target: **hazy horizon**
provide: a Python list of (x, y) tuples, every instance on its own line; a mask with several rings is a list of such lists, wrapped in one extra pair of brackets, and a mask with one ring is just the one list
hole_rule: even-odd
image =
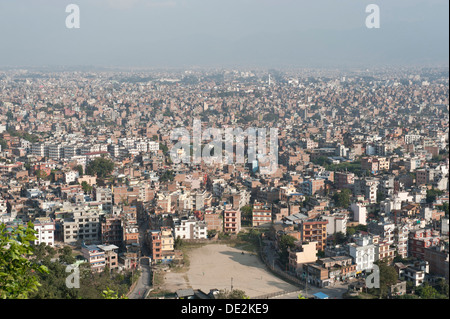
[[(98, 67), (138, 68), (227, 67), (348, 67), (401, 66), (448, 66), (449, 4), (448, 0), (370, 0), (341, 0), (300, 1), (296, 0), (77, 0), (69, 1), (47, 0), (0, 0), (0, 26), (1, 38), (0, 67), (25, 66), (30, 67), (53, 66), (73, 66), (88, 65)], [(80, 8), (80, 29), (68, 29), (65, 25), (67, 4), (76, 3)], [(376, 3), (380, 9), (380, 29), (368, 29), (365, 25), (367, 4)]]

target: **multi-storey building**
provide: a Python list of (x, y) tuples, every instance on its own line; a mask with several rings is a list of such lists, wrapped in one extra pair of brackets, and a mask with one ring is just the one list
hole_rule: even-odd
[(354, 184), (355, 176), (355, 174), (354, 173), (344, 172), (335, 172), (334, 175), (334, 182), (337, 189), (341, 189), (349, 187)]
[(103, 244), (121, 246), (123, 241), (123, 233), (122, 220), (120, 216), (111, 215), (107, 215), (102, 219), (101, 226), (101, 240)]
[(364, 236), (363, 235), (355, 237), (355, 242), (349, 243), (347, 246), (349, 254), (353, 259), (353, 260), (356, 265), (356, 269), (357, 273), (364, 271), (369, 271), (373, 269), (373, 264), (375, 260), (375, 246), (372, 240), (369, 236)]
[(272, 210), (267, 206), (262, 203), (256, 203), (253, 205), (252, 222), (253, 227), (261, 226), (265, 226), (271, 224), (272, 222)]
[(429, 228), (421, 229), (411, 230), (409, 234), (408, 245), (408, 253), (409, 257), (419, 258), (423, 260), (425, 255), (425, 249), (439, 245), (440, 241), (440, 237), (439, 234)]
[(147, 234), (147, 244), (149, 247), (151, 251), (151, 255), (152, 259), (154, 262), (162, 260), (161, 241), (161, 232), (158, 230), (150, 230)]
[(184, 239), (207, 239), (207, 225), (205, 221), (201, 221), (197, 220), (193, 215), (188, 217), (182, 217), (184, 218), (174, 220), (174, 237)]
[(225, 207), (224, 214), (223, 223), (224, 227), (224, 231), (225, 233), (229, 233), (236, 234), (240, 232), (241, 228), (241, 214), (239, 210), (233, 210), (230, 204)]
[(50, 144), (49, 147), (49, 158), (54, 159), (59, 159), (63, 157), (63, 149), (60, 144)]
[(113, 191), (113, 203), (115, 204), (126, 203), (130, 204), (135, 201), (138, 200), (140, 193), (140, 188), (138, 187), (118, 186), (113, 188), (112, 193)]
[(138, 226), (135, 221), (125, 220), (124, 219), (122, 228), (123, 230), (123, 242), (125, 246), (135, 244), (139, 244), (139, 230)]
[(35, 237), (36, 235), (36, 239), (34, 242), (35, 245), (39, 245), (39, 244), (43, 243), (49, 246), (54, 246), (55, 228), (55, 222), (50, 218), (45, 218), (41, 217), (43, 218), (36, 218), (33, 223), (34, 225), (34, 229), (36, 232)]
[(174, 239), (171, 227), (161, 227), (161, 230), (152, 230), (147, 233), (147, 243), (151, 250), (152, 254), (152, 259), (153, 263), (162, 262), (169, 262), (175, 258), (174, 243)]
[(97, 245), (97, 247), (101, 249), (104, 253), (105, 262), (105, 266), (109, 268), (111, 271), (116, 269), (119, 267), (118, 256), (117, 251), (119, 247), (109, 244), (111, 245)]
[(322, 215), (321, 218), (328, 221), (326, 228), (328, 236), (333, 235), (337, 233), (341, 233), (346, 234), (347, 228), (347, 222), (348, 218), (347, 214), (337, 212), (330, 215)]
[(100, 238), (101, 234), (100, 229), (100, 211), (97, 209), (82, 205), (78, 206), (72, 206), (69, 212), (64, 213), (65, 217), (60, 221), (62, 233), (60, 235), (64, 243), (74, 243), (78, 241), (89, 243), (100, 243)]
[(448, 246), (446, 249), (444, 245), (440, 245), (427, 248), (424, 249), (424, 260), (429, 263), (429, 268), (430, 274), (443, 277), (446, 279), (447, 283), (449, 282), (449, 253)]
[(395, 230), (395, 224), (390, 222), (383, 222), (375, 223), (377, 222), (372, 222), (368, 224), (368, 230), (371, 234), (380, 236), (382, 240), (386, 242), (390, 245), (394, 244)]
[(408, 243), (409, 227), (407, 224), (403, 225), (398, 224), (400, 225), (396, 225), (396, 229), (394, 231), (394, 241), (396, 248), (397, 254), (403, 258), (407, 258), (408, 256)]
[(157, 152), (159, 149), (159, 143), (155, 141), (152, 141), (148, 142), (148, 151), (151, 152)]
[(92, 273), (93, 272), (102, 272), (104, 269), (106, 265), (105, 254), (105, 252), (96, 245), (87, 245), (83, 243), (82, 243), (81, 247), (81, 251), (83, 256), (88, 262), (90, 265)]
[(358, 202), (356, 203), (352, 203), (350, 207), (353, 212), (353, 220), (359, 223), (359, 224), (366, 225), (367, 223), (367, 215), (368, 215), (366, 206), (364, 203)]
[(288, 249), (289, 255), (289, 269), (297, 273), (303, 270), (303, 265), (310, 263), (314, 263), (317, 259), (317, 242), (298, 242), (298, 244), (296, 243), (295, 247), (291, 249)]
[(305, 181), (301, 184), (301, 189), (304, 194), (310, 196), (318, 193), (319, 194), (323, 194), (325, 189), (325, 179), (319, 178), (312, 178), (314, 179), (309, 179)]
[(31, 146), (31, 154), (35, 156), (45, 157), (45, 144), (43, 143), (33, 143)]
[(382, 239), (378, 236), (373, 236), (373, 243), (375, 246), (375, 261), (380, 260), (387, 261), (388, 263), (392, 262), (395, 256), (395, 249), (384, 239)]
[(324, 220), (320, 218), (316, 218), (318, 219), (314, 219), (302, 220), (299, 224), (299, 230), (302, 242), (317, 242), (317, 250), (324, 250), (326, 246), (327, 234), (327, 228), (328, 220)]
[(205, 211), (204, 216), (204, 220), (207, 226), (207, 230), (212, 230), (219, 231), (219, 232), (223, 230), (223, 211), (221, 210), (216, 210), (213, 208), (206, 208)]
[(103, 210), (107, 211), (111, 211), (113, 206), (113, 193), (110, 187), (95, 187), (93, 191), (94, 195), (95, 201), (102, 203)]

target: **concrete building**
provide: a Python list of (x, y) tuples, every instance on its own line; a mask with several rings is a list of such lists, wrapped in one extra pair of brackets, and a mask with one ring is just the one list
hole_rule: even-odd
[(93, 272), (101, 272), (105, 269), (106, 263), (105, 252), (96, 245), (87, 245), (83, 243), (81, 246), (81, 250), (83, 257), (87, 260), (90, 265), (92, 273)]
[(89, 243), (100, 243), (101, 236), (100, 227), (100, 210), (86, 206), (72, 206), (66, 218), (65, 218), (60, 221), (62, 231), (61, 236), (64, 243), (75, 243), (78, 241)]
[(119, 262), (118, 255), (117, 251), (119, 247), (109, 244), (111, 245), (97, 245), (97, 247), (101, 249), (104, 253), (105, 263), (105, 267), (107, 267), (112, 271), (118, 269), (119, 265)]
[(327, 215), (322, 215), (321, 218), (328, 221), (328, 224), (326, 226), (327, 235), (329, 236), (340, 232), (344, 234), (346, 234), (347, 228), (347, 223), (348, 217), (346, 214), (342, 213), (333, 213), (335, 214)]
[(375, 260), (375, 247), (370, 236), (358, 236), (354, 238), (355, 242), (348, 244), (348, 248), (349, 254), (353, 259), (353, 260), (356, 265), (356, 269), (357, 273), (365, 271), (369, 271), (373, 269), (373, 264)]
[(327, 232), (327, 228), (328, 220), (319, 219), (312, 219), (302, 220), (299, 224), (299, 231), (301, 234), (301, 238), (302, 242), (317, 242), (317, 250), (324, 250), (326, 246)]
[(116, 216), (111, 214), (104, 217), (101, 222), (101, 240), (103, 244), (110, 245), (116, 245), (120, 247), (123, 242), (123, 233), (122, 220), (120, 216)]
[(36, 218), (33, 223), (34, 225), (34, 229), (37, 233), (35, 234), (36, 238), (34, 242), (35, 245), (39, 245), (39, 244), (43, 243), (49, 246), (54, 246), (55, 234), (55, 221), (50, 218), (45, 218), (41, 217), (43, 218)]
[(294, 248), (288, 249), (289, 255), (289, 269), (294, 272), (299, 273), (303, 271), (303, 265), (316, 262), (317, 258), (316, 254), (318, 253), (317, 246), (318, 242), (296, 242)]
[(218, 232), (224, 231), (223, 230), (223, 211), (221, 210), (216, 210), (213, 208), (206, 208), (205, 211), (204, 216), (204, 220), (207, 226), (207, 230), (214, 230)]
[(241, 228), (241, 215), (240, 210), (236, 210), (232, 209), (231, 205), (227, 205), (225, 208), (224, 213), (224, 217), (223, 221), (224, 227), (224, 232), (227, 233), (236, 234), (240, 232)]
[(267, 226), (271, 224), (272, 222), (272, 212), (271, 208), (267, 206), (262, 203), (255, 203), (253, 206), (252, 219), (252, 223), (253, 227), (263, 226)]
[(174, 219), (174, 237), (184, 239), (207, 239), (207, 225), (205, 221), (201, 221), (197, 220), (193, 215), (188, 217), (183, 217), (180, 219)]
[(352, 203), (350, 207), (350, 208), (353, 212), (353, 220), (359, 223), (359, 224), (366, 225), (367, 223), (367, 214), (368, 216), (366, 205), (362, 204), (364, 203), (356, 202), (358, 203)]

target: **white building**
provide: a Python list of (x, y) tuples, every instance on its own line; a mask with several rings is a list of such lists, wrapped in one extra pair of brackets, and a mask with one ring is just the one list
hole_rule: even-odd
[(35, 245), (40, 245), (38, 244), (44, 243), (49, 246), (54, 246), (54, 242), (55, 222), (50, 218), (35, 218), (37, 219), (33, 222), (34, 226), (34, 230), (37, 232), (35, 235), (37, 239), (34, 242)]
[(353, 212), (354, 216), (353, 220), (359, 223), (359, 224), (366, 225), (367, 223), (367, 209), (365, 205), (362, 204), (364, 203), (352, 203), (350, 207)]
[(193, 216), (188, 217), (190, 218), (186, 218), (178, 219), (174, 220), (174, 238), (189, 239), (207, 239), (207, 226), (205, 222), (196, 220)]
[(78, 241), (89, 243), (99, 243), (101, 234), (100, 229), (100, 214), (101, 210), (99, 206), (98, 208), (81, 205), (67, 205), (61, 210), (70, 213), (68, 217), (60, 221), (61, 225), (61, 236), (64, 243), (74, 243)]
[(374, 245), (371, 237), (367, 236), (360, 236), (355, 238), (355, 242), (348, 244), (348, 248), (349, 254), (353, 259), (353, 260), (356, 265), (356, 272), (369, 271), (373, 269), (373, 264), (375, 260), (375, 245)]
[(79, 176), (79, 172), (77, 171), (68, 171), (64, 173), (65, 181), (66, 184), (68, 184), (72, 182), (75, 182)]
[(149, 143), (148, 141), (148, 151), (151, 152), (157, 152), (159, 149), (159, 143), (154, 141), (150, 141)]
[(345, 214), (335, 213), (337, 214), (329, 215), (324, 215), (320, 216), (325, 220), (328, 220), (328, 224), (326, 225), (327, 235), (333, 235), (337, 233), (341, 232), (346, 235), (347, 227), (347, 215)]
[(448, 236), (449, 234), (449, 218), (441, 218), (441, 235), (445, 235)]
[(49, 146), (49, 157), (52, 159), (59, 159), (62, 157), (63, 153), (63, 149), (60, 144), (52, 144), (50, 145)]

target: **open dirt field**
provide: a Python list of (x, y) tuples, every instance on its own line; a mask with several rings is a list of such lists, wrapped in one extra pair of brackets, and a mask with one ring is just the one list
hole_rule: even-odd
[(189, 253), (190, 267), (186, 272), (180, 273), (169, 272), (164, 274), (164, 284), (161, 288), (165, 290), (173, 292), (179, 289), (189, 288), (200, 289), (208, 293), (210, 289), (225, 289), (230, 290), (232, 285), (234, 289), (244, 290), (249, 297), (255, 297), (270, 293), (289, 290), (291, 291), (297, 288), (275, 276), (267, 270), (262, 262), (256, 255), (246, 252), (242, 255), (242, 250), (220, 244), (210, 244), (208, 245), (194, 249)]

